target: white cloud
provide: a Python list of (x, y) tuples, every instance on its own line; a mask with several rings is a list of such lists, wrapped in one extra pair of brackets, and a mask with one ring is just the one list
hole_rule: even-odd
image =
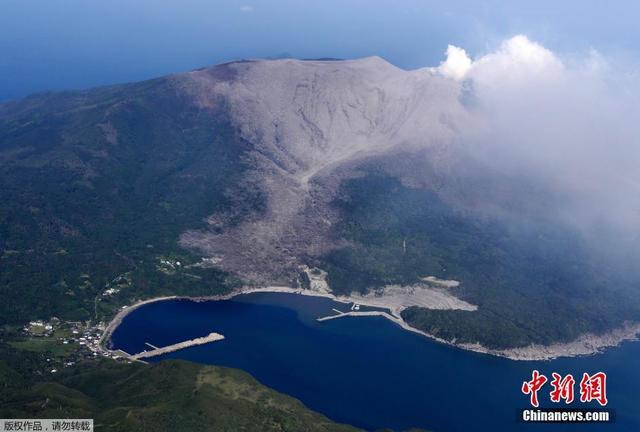
[(552, 80), (558, 77), (564, 70), (564, 66), (558, 57), (549, 50), (521, 35), (519, 35), (503, 42), (497, 51), (481, 57), (472, 63), (467, 73), (467, 77), (482, 85), (489, 86), (496, 86), (519, 85), (536, 82)]
[(244, 5), (240, 7), (240, 11), (244, 13), (249, 13), (254, 12), (255, 8), (251, 5)]
[(472, 78), (476, 81), (481, 81), (487, 83), (491, 81), (520, 80), (526, 77), (557, 72), (562, 67), (562, 63), (552, 52), (538, 44), (531, 41), (524, 35), (518, 35), (503, 42), (498, 50), (483, 56), (473, 62), (464, 49), (451, 45), (447, 46), (446, 59), (435, 69), (439, 74), (459, 80)]
[(529, 179), (565, 198), (562, 209), (553, 209), (568, 219), (585, 225), (605, 222), (620, 228), (633, 228), (640, 218), (640, 124), (640, 82), (636, 67), (611, 61), (599, 53), (592, 52), (582, 56), (563, 57), (521, 35), (504, 41), (497, 50), (471, 61), (461, 48), (449, 47), (446, 60), (436, 70), (443, 75), (466, 82), (473, 101), (469, 108), (480, 121), (481, 129), (468, 127), (460, 137), (471, 155), (489, 167), (512, 176)]
[(442, 62), (436, 71), (445, 76), (450, 77), (456, 80), (461, 80), (465, 76), (472, 64), (471, 60), (464, 49), (459, 48), (449, 44), (446, 53), (446, 60)]

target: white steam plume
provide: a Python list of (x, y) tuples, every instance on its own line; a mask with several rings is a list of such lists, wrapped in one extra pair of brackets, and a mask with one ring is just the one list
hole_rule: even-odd
[(495, 51), (472, 61), (462, 49), (450, 46), (447, 51), (447, 58), (435, 71), (461, 82), (469, 91), (469, 108), (481, 120), (482, 128), (466, 128), (460, 140), (474, 158), (490, 168), (511, 176), (521, 176), (542, 185), (564, 200), (561, 208), (552, 209), (565, 218), (592, 228), (594, 224), (604, 224), (636, 233), (640, 215), (640, 83), (635, 67), (610, 61), (594, 51), (580, 59), (562, 57), (521, 35), (507, 40)]

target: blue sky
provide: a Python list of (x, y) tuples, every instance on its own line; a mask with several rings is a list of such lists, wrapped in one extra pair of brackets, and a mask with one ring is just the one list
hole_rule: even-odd
[(439, 64), (448, 43), (464, 47), (473, 56), (492, 50), (506, 37), (522, 33), (557, 52), (583, 52), (593, 48), (605, 52), (636, 57), (640, 46), (640, 33), (637, 28), (640, 11), (640, 3), (631, 1), (439, 1), (417, 0), (324, 0), (320, 1), (276, 0), (233, 1), (229, 0), (1, 0), (0, 8), (0, 100), (21, 97), (37, 91), (82, 88), (104, 84), (139, 80), (240, 58), (276, 56), (286, 53), (300, 58), (323, 57), (349, 58), (378, 55), (405, 69)]

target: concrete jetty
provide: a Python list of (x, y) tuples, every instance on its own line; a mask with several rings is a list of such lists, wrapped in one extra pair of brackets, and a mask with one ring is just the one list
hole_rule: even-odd
[(159, 348), (148, 351), (144, 351), (140, 353), (128, 356), (132, 360), (139, 360), (145, 358), (152, 357), (186, 348), (188, 347), (205, 344), (221, 340), (225, 338), (222, 334), (213, 332), (206, 336), (185, 341)]
[(357, 312), (353, 311), (347, 312), (343, 312), (337, 311), (341, 313), (335, 315), (325, 316), (326, 317), (317, 318), (316, 321), (321, 322), (325, 321), (344, 317), (349, 316), (382, 316), (395, 322), (399, 320), (398, 318), (387, 313), (382, 311), (367, 311)]

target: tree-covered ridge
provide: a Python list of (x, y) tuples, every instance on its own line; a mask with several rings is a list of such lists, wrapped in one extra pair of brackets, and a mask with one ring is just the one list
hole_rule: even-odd
[(228, 275), (212, 268), (194, 268), (189, 273), (195, 277), (169, 278), (154, 270), (160, 256), (175, 255), (190, 264), (200, 260), (177, 246), (178, 237), (184, 230), (203, 225), (206, 217), (234, 202), (235, 217), (260, 206), (260, 193), (230, 192), (242, 178), (243, 168), (242, 155), (247, 147), (235, 134), (227, 119), (224, 107), (196, 108), (171, 79), (158, 79), (142, 83), (102, 88), (83, 92), (44, 94), (0, 106), (0, 231), (0, 294), (5, 300), (0, 307), (0, 322), (23, 322), (32, 318), (48, 318), (54, 315), (72, 319), (87, 319), (93, 314), (94, 299), (114, 277), (129, 271), (136, 280), (126, 298), (138, 298), (167, 293), (168, 284), (172, 294), (211, 294), (229, 289)]
[(330, 285), (340, 293), (393, 284), (414, 284), (420, 276), (433, 275), (462, 282), (451, 292), (478, 306), (478, 311), (446, 310), (431, 310), (414, 307), (403, 311), (403, 318), (413, 326), (447, 340), (482, 344), (492, 348), (523, 346), (532, 343), (548, 344), (559, 341), (569, 341), (586, 332), (602, 333), (627, 321), (640, 319), (640, 302), (631, 276), (614, 272), (602, 274), (602, 263), (586, 252), (580, 236), (565, 226), (541, 224), (533, 226), (516, 226), (496, 220), (474, 218), (449, 206), (435, 193), (426, 189), (407, 187), (393, 177), (372, 173), (343, 183), (343, 197), (335, 202), (342, 218), (333, 235), (350, 240), (350, 245), (332, 252), (323, 258)]

